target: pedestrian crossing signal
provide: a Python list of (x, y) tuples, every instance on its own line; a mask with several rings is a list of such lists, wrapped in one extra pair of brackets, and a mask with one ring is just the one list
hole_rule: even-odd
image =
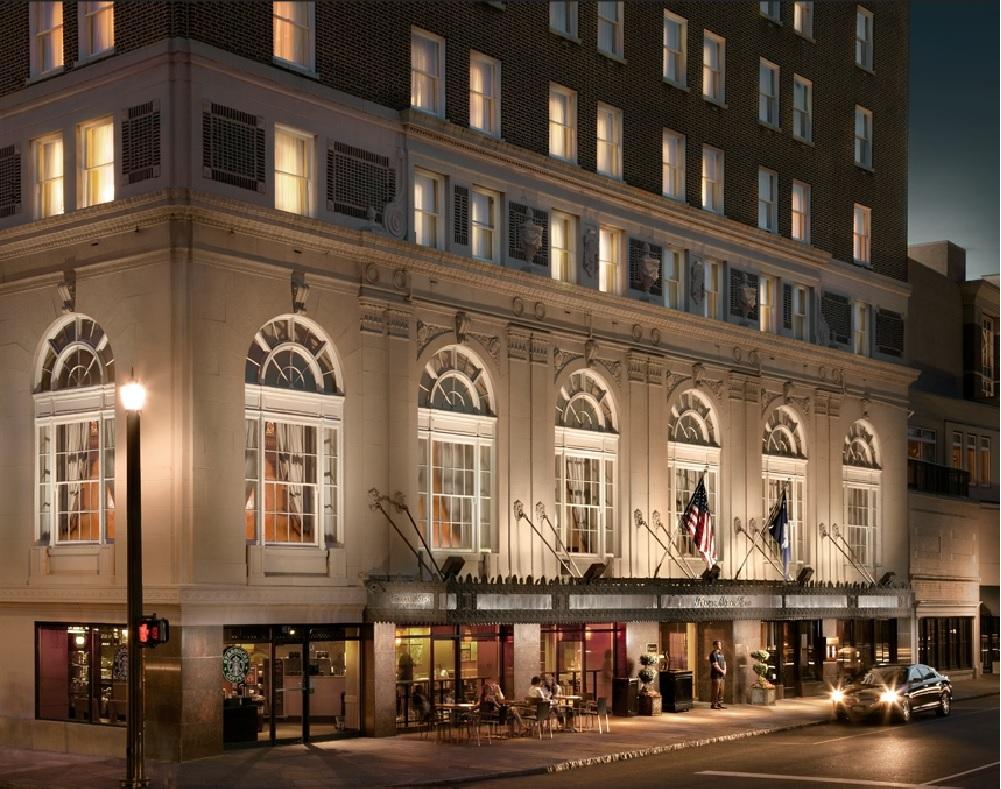
[(138, 642), (141, 647), (154, 647), (160, 644), (167, 643), (169, 639), (169, 620), (157, 618), (155, 614), (152, 616), (145, 616), (140, 618), (138, 629)]

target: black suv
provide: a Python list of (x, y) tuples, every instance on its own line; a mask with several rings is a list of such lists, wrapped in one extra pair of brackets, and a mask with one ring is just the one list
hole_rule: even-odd
[(832, 692), (831, 697), (836, 717), (840, 720), (858, 720), (880, 714), (884, 719), (895, 718), (907, 723), (914, 712), (934, 709), (939, 716), (947, 716), (950, 712), (952, 691), (950, 679), (933, 668), (923, 664), (895, 664), (876, 666), (846, 685)]

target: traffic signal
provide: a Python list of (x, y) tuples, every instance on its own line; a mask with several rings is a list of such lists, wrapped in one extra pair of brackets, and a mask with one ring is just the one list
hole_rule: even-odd
[(157, 618), (155, 614), (154, 615), (141, 617), (139, 621), (138, 632), (138, 642), (141, 647), (154, 647), (160, 644), (166, 643), (169, 639), (169, 620)]

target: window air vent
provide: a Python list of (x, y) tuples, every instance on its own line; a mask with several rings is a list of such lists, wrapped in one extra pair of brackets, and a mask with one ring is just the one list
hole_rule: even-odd
[(851, 339), (851, 302), (847, 297), (825, 292), (822, 297), (821, 304), (821, 314), (829, 329), (832, 342), (844, 346), (849, 346)]
[(903, 354), (904, 321), (900, 313), (887, 310), (876, 310), (875, 317), (875, 343), (877, 351), (882, 354), (901, 358)]
[(455, 185), (454, 190), (453, 215), (454, 223), (454, 241), (456, 245), (469, 246), (469, 189), (463, 186)]
[(790, 330), (793, 328), (792, 316), (793, 308), (793, 289), (791, 284), (783, 284), (782, 303), (782, 323), (783, 329)]
[(266, 142), (263, 118), (213, 103), (205, 105), (202, 118), (203, 148), (203, 175), (212, 180), (253, 191), (265, 192), (265, 146)]
[[(511, 202), (509, 206), (508, 226), (509, 237), (508, 253), (510, 258), (526, 261), (549, 270), (549, 212)], [(542, 233), (532, 230), (531, 224), (540, 229)]]
[(122, 156), (121, 172), (129, 184), (160, 177), (161, 151), (160, 137), (161, 117), (158, 99), (143, 104), (134, 106), (123, 111), (120, 125)]
[(663, 251), (661, 246), (645, 242), (639, 239), (630, 238), (628, 244), (628, 267), (629, 289), (658, 297), (662, 297), (662, 257)]
[(21, 158), (16, 143), (0, 148), (0, 218), (8, 217), (20, 211), (21, 205)]
[(327, 175), (326, 198), (328, 210), (362, 219), (368, 218), (370, 209), (374, 209), (376, 222), (382, 222), (384, 207), (396, 198), (396, 171), (390, 166), (388, 157), (340, 142), (330, 143), (327, 153)]
[(739, 320), (757, 323), (759, 319), (759, 275), (735, 268), (731, 268), (729, 272), (729, 313), (731, 317)]

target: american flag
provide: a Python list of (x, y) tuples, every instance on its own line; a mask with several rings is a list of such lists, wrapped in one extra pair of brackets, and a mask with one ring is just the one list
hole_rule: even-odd
[(717, 557), (712, 516), (709, 507), (707, 493), (704, 485), (704, 481), (701, 477), (682, 516), (682, 521), (697, 549), (710, 567), (716, 562)]

